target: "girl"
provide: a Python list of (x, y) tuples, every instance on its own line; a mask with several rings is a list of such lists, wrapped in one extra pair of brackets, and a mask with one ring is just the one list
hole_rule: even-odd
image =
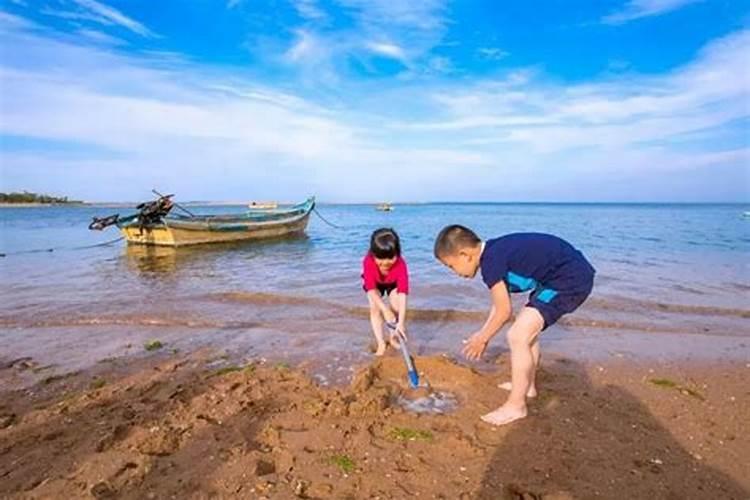
[[(396, 232), (390, 228), (381, 228), (372, 233), (370, 243), (370, 249), (363, 261), (363, 288), (366, 292), (370, 308), (370, 321), (377, 344), (376, 356), (382, 356), (386, 348), (383, 331), (384, 322), (397, 325), (397, 330), (405, 335), (405, 323), (408, 291), (409, 291), (407, 266), (401, 255), (400, 241)], [(396, 340), (392, 334), (390, 341), (392, 345), (397, 346)], [(383, 300), (383, 296), (388, 296), (388, 304)]]

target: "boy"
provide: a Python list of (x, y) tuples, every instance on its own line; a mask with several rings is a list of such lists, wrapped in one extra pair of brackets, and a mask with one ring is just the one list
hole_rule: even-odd
[(500, 385), (511, 393), (505, 404), (481, 418), (492, 425), (503, 425), (525, 417), (527, 413), (526, 398), (536, 396), (535, 376), (540, 357), (538, 337), (541, 332), (556, 322), (561, 316), (577, 309), (591, 293), (595, 271), (582, 254), (566, 241), (553, 235), (538, 233), (514, 233), (483, 242), (472, 230), (459, 225), (452, 225), (444, 228), (435, 239), (434, 253), (437, 259), (461, 277), (473, 278), (480, 267), (483, 280), (490, 290), (493, 305), (488, 318), (482, 328), (465, 341), (464, 354), (470, 360), (479, 360), (489, 341), (511, 317), (511, 305), (509, 293), (531, 292), (528, 303), (517, 315), (507, 334), (511, 355), (511, 383)]

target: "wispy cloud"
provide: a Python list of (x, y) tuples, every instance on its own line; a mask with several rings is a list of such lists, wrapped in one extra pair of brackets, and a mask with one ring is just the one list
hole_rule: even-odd
[(390, 43), (382, 43), (371, 42), (366, 44), (366, 47), (373, 52), (380, 55), (391, 58), (401, 61), (406, 61), (406, 55), (403, 49), (397, 45)]
[(482, 47), (477, 50), (477, 52), (481, 58), (496, 61), (504, 58), (508, 56), (510, 52), (508, 52), (496, 47)]
[[(321, 73), (328, 81), (339, 80), (331, 75), (346, 70), (349, 62), (355, 60), (372, 70), (369, 58), (375, 56), (391, 58), (402, 63), (407, 71), (417, 74), (429, 71), (447, 70), (449, 61), (445, 58), (437, 59), (429, 52), (442, 40), (446, 25), (446, 0), (334, 0), (351, 20), (352, 27), (337, 31), (319, 30), (307, 25), (296, 33), (304, 32), (305, 36), (298, 36), (286, 54), (288, 59), (314, 40), (317, 48), (318, 62), (325, 62), (327, 70)], [(327, 17), (315, 0), (291, 0), (302, 18), (308, 21), (318, 21)], [(291, 58), (306, 67), (308, 62), (301, 58)]]
[(118, 26), (144, 37), (153, 37), (158, 36), (139, 22), (127, 16), (118, 10), (95, 0), (71, 0), (63, 7), (46, 7), (40, 11), (44, 14), (74, 21), (90, 21), (101, 25), (110, 26)]
[[(151, 64), (150, 59), (124, 56), (98, 48), (82, 46), (18, 31), (5, 34), (3, 42), (25, 46), (35, 58), (1, 62), (0, 73), (3, 83), (3, 119), (0, 123), (0, 134), (78, 145), (78, 149), (95, 151), (96, 160), (71, 159), (69, 155), (56, 153), (54, 148), (36, 153), (3, 151), (4, 183), (32, 187), (47, 178), (56, 178), (60, 189), (85, 197), (127, 197), (134, 185), (168, 185), (191, 197), (246, 196), (248, 186), (265, 185), (267, 190), (282, 189), (277, 196), (303, 196), (311, 191), (333, 199), (383, 198), (388, 190), (392, 196), (408, 197), (408, 189), (424, 175), (421, 170), (400, 173), (406, 185), (372, 189), (381, 175), (396, 175), (402, 165), (428, 165), (437, 171), (463, 166), (488, 164), (483, 155), (453, 148), (398, 146), (378, 137), (378, 131), (371, 128), (372, 117), (358, 117), (349, 111), (336, 112), (295, 95), (284, 93), (252, 81), (214, 74), (201, 66), (181, 64), (173, 69)], [(99, 193), (93, 196), (78, 180), (100, 169), (105, 169), (107, 178), (121, 181), (103, 184)], [(291, 58), (306, 58), (320, 48), (303, 34)], [(354, 175), (362, 181), (342, 195), (339, 181)], [(223, 181), (214, 185), (205, 175), (219, 167)], [(63, 67), (55, 66), (59, 60), (67, 61)], [(94, 115), (80, 110), (97, 110)]]
[(128, 44), (124, 40), (107, 34), (100, 31), (89, 29), (79, 29), (76, 33), (81, 36), (86, 38), (96, 43), (113, 46), (121, 46)]
[(35, 23), (22, 17), (11, 14), (6, 12), (0, 11), (0, 30), (8, 30), (29, 29), (35, 26)]
[(673, 11), (677, 10), (687, 5), (699, 2), (704, 0), (630, 0), (621, 9), (606, 16), (601, 20), (606, 24), (623, 24), (637, 19), (664, 14)]
[[(3, 85), (0, 133), (51, 145), (37, 150), (0, 150), (4, 172), (0, 182), (9, 187), (42, 190), (44, 182), (56, 183), (53, 190), (82, 198), (131, 198), (153, 185), (168, 186), (187, 198), (240, 198), (262, 185), (265, 197), (299, 198), (313, 191), (329, 200), (415, 199), (634, 199), (639, 185), (655, 186), (655, 179), (663, 179), (661, 195), (671, 196), (669, 176), (685, 176), (707, 185), (706, 196), (723, 196), (711, 179), (719, 178), (736, 200), (750, 161), (747, 139), (750, 111), (742, 104), (750, 98), (743, 62), (750, 48), (750, 31), (740, 31), (708, 44), (691, 62), (662, 75), (612, 74), (574, 85), (547, 78), (541, 68), (511, 68), (505, 76), (487, 79), (379, 81), (377, 89), (349, 79), (342, 82), (350, 92), (338, 94), (334, 105), (300, 85), (283, 87), (182, 59), (109, 50), (106, 44), (86, 44), (68, 37), (51, 37), (19, 18), (0, 14), (0, 43), (20, 49), (0, 61), (0, 75)], [(383, 35), (362, 40), (351, 36), (336, 38), (311, 29), (298, 29), (284, 61), (319, 73), (335, 69), (327, 65), (340, 54), (377, 39), (402, 48), (404, 40)], [(81, 180), (95, 175), (107, 179), (94, 192)], [(66, 143), (87, 154), (75, 158), (55, 147)], [(424, 62), (445, 70), (450, 61), (433, 62), (434, 55), (425, 53)], [(382, 183), (387, 177), (400, 179), (398, 183)], [(648, 190), (651, 200), (660, 193)]]
[(305, 19), (315, 21), (326, 19), (327, 15), (315, 0), (292, 0), (293, 5), (299, 16)]

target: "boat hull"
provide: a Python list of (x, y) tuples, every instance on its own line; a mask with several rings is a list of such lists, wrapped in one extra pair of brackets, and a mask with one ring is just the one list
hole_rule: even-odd
[(121, 225), (120, 229), (129, 244), (179, 247), (180, 246), (197, 245), (281, 238), (303, 233), (306, 229), (313, 206), (312, 204), (304, 210), (290, 213), (289, 217), (277, 216), (268, 220), (232, 220), (226, 216), (189, 219), (174, 219), (166, 218), (163, 222), (153, 226), (141, 228), (135, 223)]

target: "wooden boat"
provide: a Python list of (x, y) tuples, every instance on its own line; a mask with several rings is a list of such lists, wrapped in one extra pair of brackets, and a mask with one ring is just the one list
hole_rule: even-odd
[(278, 202), (258, 201), (253, 201), (248, 204), (248, 208), (254, 210), (260, 210), (277, 209), (278, 207)]
[[(259, 211), (249, 210), (244, 213), (216, 215), (190, 215), (168, 214), (173, 205), (168, 197), (163, 197), (155, 202), (140, 205), (138, 213), (121, 218), (117, 215), (102, 219), (95, 218), (89, 228), (94, 229), (102, 229), (109, 225), (117, 225), (128, 242), (134, 244), (170, 246), (180, 246), (241, 241), (284, 237), (304, 232), (316, 201), (312, 197), (302, 203), (269, 211)], [(146, 209), (151, 210), (144, 215)]]
[(389, 203), (381, 203), (377, 205), (376, 206), (376, 210), (381, 211), (392, 211), (393, 209), (393, 205)]

